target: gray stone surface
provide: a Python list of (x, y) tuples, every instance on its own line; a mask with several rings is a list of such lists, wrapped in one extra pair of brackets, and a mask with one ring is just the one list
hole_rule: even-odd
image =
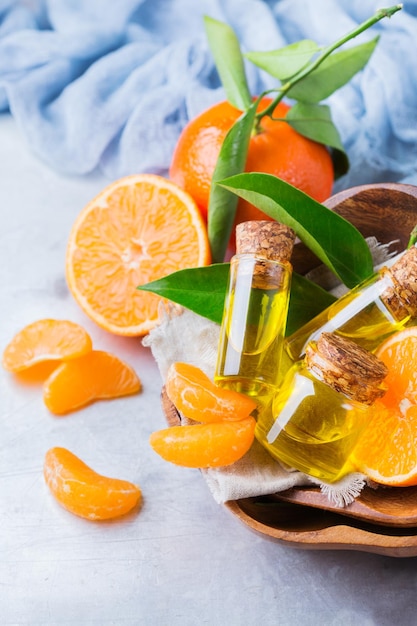
[[(113, 351), (134, 366), (143, 382), (143, 394), (129, 398), (97, 403), (65, 417), (53, 417), (43, 405), (41, 386), (25, 386), (7, 372), (0, 372), (0, 620), (2, 624), (59, 625), (157, 624), (167, 626), (223, 625), (366, 626), (412, 625), (416, 623), (417, 562), (415, 558), (396, 559), (367, 553), (340, 551), (307, 551), (279, 545), (251, 532), (224, 507), (215, 503), (198, 471), (176, 467), (162, 461), (147, 444), (150, 432), (165, 425), (160, 400), (161, 379), (153, 358), (139, 340), (114, 337), (99, 329), (83, 315), (67, 290), (64, 274), (65, 249), (69, 230), (78, 212), (108, 181), (94, 175), (81, 179), (58, 176), (34, 157), (9, 116), (0, 116), (0, 269), (1, 303), (0, 345), (2, 350), (15, 332), (28, 323), (43, 317), (67, 318), (83, 324), (91, 334), (95, 347)], [(94, 523), (75, 517), (58, 506), (46, 489), (42, 475), (43, 457), (49, 446), (66, 446), (100, 472), (138, 482), (143, 490), (144, 502), (141, 512), (113, 522)]]

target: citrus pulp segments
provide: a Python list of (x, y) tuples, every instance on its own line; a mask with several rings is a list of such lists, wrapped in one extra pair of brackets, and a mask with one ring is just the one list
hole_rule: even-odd
[(199, 468), (221, 467), (233, 464), (246, 454), (253, 442), (256, 421), (250, 416), (238, 421), (220, 422), (179, 426), (174, 426), (152, 433), (150, 437), (150, 443), (155, 452), (167, 461), (184, 467)]
[(57, 415), (62, 415), (86, 405), (96, 400), (115, 398), (136, 393), (141, 390), (141, 383), (133, 368), (117, 357), (105, 351), (93, 350), (93, 351), (77, 359), (65, 362), (58, 366), (44, 383), (43, 392), (44, 403), (51, 412)]
[(102, 520), (115, 518), (125, 514), (133, 509), (141, 501), (141, 492), (138, 486), (128, 481), (120, 479), (107, 477), (97, 473), (66, 448), (56, 447), (49, 449), (45, 456), (43, 473), (45, 481), (51, 492), (56, 499), (65, 509), (78, 516), (91, 520)]
[(210, 379), (200, 368), (188, 363), (173, 362), (168, 370), (165, 385), (167, 395), (176, 408), (186, 417), (198, 422), (209, 423), (225, 421), (236, 421), (246, 417), (257, 408), (257, 403), (251, 398), (239, 392), (217, 386)]
[(41, 319), (26, 326), (16, 334), (6, 347), (3, 353), (3, 367), (7, 370), (15, 373), (23, 371), (39, 363), (50, 360), (56, 361), (76, 358), (93, 350), (90, 336), (82, 327), (75, 323), (67, 320)]
[(197, 206), (188, 194), (166, 179), (155, 175), (140, 174), (123, 178), (110, 185), (83, 209), (75, 222), (68, 240), (66, 267), (68, 285), (78, 303), (87, 315), (103, 328), (116, 334), (133, 336), (147, 334), (157, 323), (160, 297), (151, 293), (137, 290), (137, 287), (182, 269), (206, 265), (210, 262), (210, 252), (206, 229)]
[(384, 396), (370, 408), (370, 421), (354, 452), (354, 460), (359, 469), (377, 483), (394, 486), (409, 486), (417, 484), (417, 327), (411, 327), (397, 332), (384, 341), (375, 352), (388, 368), (388, 374), (385, 379), (387, 390)]

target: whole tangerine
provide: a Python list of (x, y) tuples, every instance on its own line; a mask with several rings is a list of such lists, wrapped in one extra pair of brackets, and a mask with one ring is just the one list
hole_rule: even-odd
[[(334, 170), (330, 153), (324, 145), (307, 138), (296, 131), (285, 121), (277, 121), (265, 115), (260, 121), (259, 130), (250, 139), (245, 171), (272, 174), (295, 186), (319, 202), (326, 200), (331, 194), (334, 181)], [(208, 206), (211, 180), (223, 141), (229, 129), (242, 113), (225, 100), (212, 106), (191, 120), (184, 128), (175, 147), (169, 171), (170, 178), (191, 195), (199, 207), (203, 217), (207, 219)], [(236, 224), (245, 220), (270, 219), (264, 213), (243, 199), (239, 199), (236, 217)], [(282, 120), (287, 114), (291, 106), (281, 101), (274, 110), (273, 117)], [(258, 110), (262, 111), (273, 101), (269, 98), (262, 98)]]

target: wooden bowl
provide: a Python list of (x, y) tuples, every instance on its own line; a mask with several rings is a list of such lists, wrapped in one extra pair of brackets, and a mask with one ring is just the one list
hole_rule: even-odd
[[(321, 550), (356, 550), (396, 557), (417, 556), (417, 527), (385, 526), (369, 521), (359, 521), (343, 515), (343, 509), (338, 513), (285, 502), (277, 502), (272, 495), (230, 501), (225, 505), (230, 512), (253, 531), (268, 539), (298, 548)], [(365, 237), (374, 236), (382, 243), (396, 242), (391, 251), (399, 252), (406, 247), (412, 230), (417, 223), (417, 186), (392, 183), (370, 184), (347, 189), (333, 196), (324, 204), (353, 223)], [(293, 266), (296, 271), (303, 274), (319, 265), (319, 260), (299, 242), (293, 256)], [(162, 397), (163, 408), (169, 424), (180, 423), (175, 409), (163, 392)], [(390, 499), (394, 507), (401, 507), (401, 490), (393, 492), (398, 495), (398, 503), (390, 488)], [(417, 487), (409, 487), (415, 494), (417, 504)], [(384, 498), (384, 489), (379, 489), (380, 497)], [(363, 493), (365, 499), (367, 487)]]
[[(380, 243), (387, 244), (396, 241), (393, 250), (401, 251), (406, 247), (412, 230), (417, 223), (417, 186), (394, 183), (382, 183), (378, 184), (357, 186), (340, 192), (331, 197), (323, 204), (351, 222), (366, 237), (375, 236)], [(292, 263), (295, 271), (303, 275), (318, 266), (321, 262), (302, 243), (298, 243), (295, 247), (292, 258)]]
[[(270, 540), (297, 548), (313, 550), (340, 550), (361, 551), (395, 557), (406, 557), (417, 556), (417, 528), (384, 526), (367, 522), (356, 521), (340, 514), (293, 504), (268, 501), (268, 497), (257, 497), (231, 501), (225, 504), (229, 511), (254, 532)], [(417, 493), (415, 488), (409, 487)]]

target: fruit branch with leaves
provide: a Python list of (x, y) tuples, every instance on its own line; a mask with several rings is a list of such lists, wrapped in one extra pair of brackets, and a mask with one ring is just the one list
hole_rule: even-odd
[(347, 172), (349, 165), (339, 134), (332, 120), (329, 106), (318, 104), (351, 80), (353, 76), (365, 66), (376, 46), (378, 38), (348, 49), (336, 52), (340, 47), (371, 27), (383, 18), (390, 17), (401, 9), (402, 5), (396, 5), (390, 8), (378, 10), (375, 14), (349, 33), (323, 49), (314, 41), (304, 40), (275, 51), (246, 53), (245, 57), (281, 82), (277, 95), (262, 113), (256, 112), (261, 96), (254, 102), (250, 93), (246, 77), (243, 56), (235, 33), (228, 25), (206, 17), (205, 22), (208, 39), (226, 96), (230, 103), (245, 112), (231, 129), (222, 146), (213, 177), (208, 210), (208, 231), (212, 252), (213, 262), (223, 262), (234, 221), (237, 200), (217, 184), (221, 179), (242, 172), (245, 166), (250, 134), (258, 131), (263, 116), (272, 116), (277, 104), (285, 97), (297, 101), (284, 118), (297, 132), (313, 140), (328, 146), (334, 154), (335, 175), (339, 176)]
[[(265, 119), (274, 124), (282, 124), (282, 118), (274, 122), (274, 112), (285, 96), (295, 101), (285, 116), (285, 122), (297, 133), (330, 150), (336, 178), (347, 172), (349, 163), (337, 130), (331, 118), (330, 107), (319, 103), (347, 83), (366, 65), (378, 42), (378, 37), (355, 46), (339, 49), (384, 18), (390, 18), (403, 7), (400, 3), (389, 8), (379, 10), (356, 28), (325, 48), (310, 40), (304, 40), (274, 51), (242, 53), (236, 34), (231, 27), (206, 16), (205, 22), (208, 41), (229, 103), (238, 111), (237, 118), (227, 132), (221, 145), (212, 176), (208, 204), (208, 235), (212, 257), (212, 266), (181, 271), (140, 287), (172, 300), (216, 322), (221, 318), (228, 265), (224, 262), (236, 219), (238, 202), (244, 201), (253, 205), (269, 218), (280, 221), (293, 229), (302, 242), (348, 287), (354, 286), (372, 274), (373, 262), (367, 243), (359, 231), (349, 222), (297, 187), (274, 175), (245, 171), (252, 136), (261, 129)], [(331, 296), (315, 284), (301, 276), (293, 274), (288, 330), (293, 330), (326, 307)], [(254, 99), (250, 93), (245, 72), (244, 57), (280, 81), (275, 98), (260, 112), (257, 108), (267, 92)], [(300, 301), (313, 303), (310, 310), (299, 306)]]

